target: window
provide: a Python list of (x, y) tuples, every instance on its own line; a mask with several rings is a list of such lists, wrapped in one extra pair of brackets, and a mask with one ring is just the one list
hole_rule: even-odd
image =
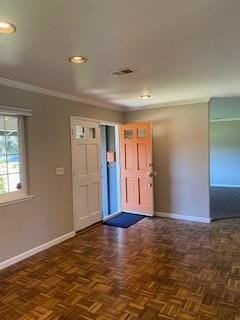
[(5, 115), (0, 115), (0, 203), (3, 202), (13, 200), (18, 198), (25, 194), (26, 196), (25, 162), (24, 145), (24, 132), (23, 117), (19, 116)]
[(145, 128), (138, 128), (138, 138), (143, 139), (141, 138), (146, 138), (147, 136), (147, 129)]
[(124, 131), (124, 139), (133, 139), (133, 129), (127, 129), (125, 130)]
[(93, 127), (89, 128), (89, 137), (92, 139), (96, 139), (96, 128), (91, 128)]
[(85, 130), (84, 126), (81, 126), (77, 125), (76, 128), (76, 139), (83, 139), (85, 135)]

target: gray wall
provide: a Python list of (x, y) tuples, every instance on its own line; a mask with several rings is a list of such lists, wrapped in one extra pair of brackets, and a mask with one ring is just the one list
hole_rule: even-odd
[(233, 186), (240, 187), (240, 120), (233, 121), (229, 121), (213, 122), (210, 127), (211, 155), (211, 185), (224, 186)]
[[(56, 238), (73, 230), (72, 201), (71, 162), (70, 135), (70, 115), (113, 121), (117, 121), (122, 122), (122, 113), (53, 97), (38, 94), (3, 86), (0, 86), (0, 105), (33, 109), (33, 115), (27, 119), (27, 156), (29, 164), (29, 184), (31, 193), (35, 195), (34, 199), (29, 201), (0, 207), (0, 262)], [(55, 169), (59, 166), (65, 167), (65, 176), (55, 176)]]
[(233, 97), (229, 98), (213, 98), (210, 100), (209, 107), (210, 120), (218, 119), (235, 118), (240, 118), (240, 98), (238, 97)]
[(153, 121), (153, 138), (154, 166), (159, 175), (154, 180), (155, 198), (155, 211), (195, 216), (204, 217), (209, 217), (209, 148), (208, 125), (208, 103), (189, 105), (166, 108), (160, 108), (142, 111), (129, 112), (124, 115), (124, 122), (149, 121)]
[[(0, 207), (0, 262), (56, 238), (73, 230), (72, 202), (71, 162), (70, 131), (69, 122), (72, 115), (118, 122), (153, 121), (154, 149), (154, 160), (155, 168), (158, 172), (158, 176), (155, 180), (155, 201), (156, 211), (169, 212), (180, 214), (205, 217), (209, 217), (208, 168), (208, 104), (200, 104), (185, 106), (155, 109), (143, 111), (129, 112), (124, 115), (122, 113), (66, 100), (29, 92), (8, 87), (0, 86), (0, 105), (33, 109), (33, 116), (27, 119), (27, 156), (29, 164), (29, 184), (31, 193), (35, 195), (34, 199), (29, 201)], [(59, 166), (65, 166), (65, 176), (55, 176), (55, 169)]]

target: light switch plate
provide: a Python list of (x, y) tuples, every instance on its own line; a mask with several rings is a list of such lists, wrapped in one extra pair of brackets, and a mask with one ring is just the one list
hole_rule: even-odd
[(56, 175), (60, 176), (58, 175), (64, 175), (64, 167), (58, 167), (60, 168), (56, 168)]

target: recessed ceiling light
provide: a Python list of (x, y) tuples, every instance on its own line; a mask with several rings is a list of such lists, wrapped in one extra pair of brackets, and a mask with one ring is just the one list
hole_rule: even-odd
[(77, 64), (82, 64), (86, 63), (88, 59), (86, 57), (82, 56), (71, 56), (73, 57), (69, 57), (69, 61), (72, 63)]
[(142, 95), (141, 98), (144, 99), (149, 99), (151, 96), (147, 94), (146, 95)]
[(13, 24), (8, 22), (2, 21), (0, 21), (0, 33), (6, 33), (4, 34), (13, 33), (16, 31), (16, 26)]

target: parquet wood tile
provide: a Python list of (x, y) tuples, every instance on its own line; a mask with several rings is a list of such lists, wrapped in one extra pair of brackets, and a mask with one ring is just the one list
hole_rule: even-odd
[(99, 225), (57, 246), (28, 259), (12, 267), (0, 272), (0, 320), (161, 320), (240, 320), (240, 219), (227, 220), (215, 222), (210, 225), (156, 218), (146, 218), (128, 229), (120, 229), (104, 225)]

